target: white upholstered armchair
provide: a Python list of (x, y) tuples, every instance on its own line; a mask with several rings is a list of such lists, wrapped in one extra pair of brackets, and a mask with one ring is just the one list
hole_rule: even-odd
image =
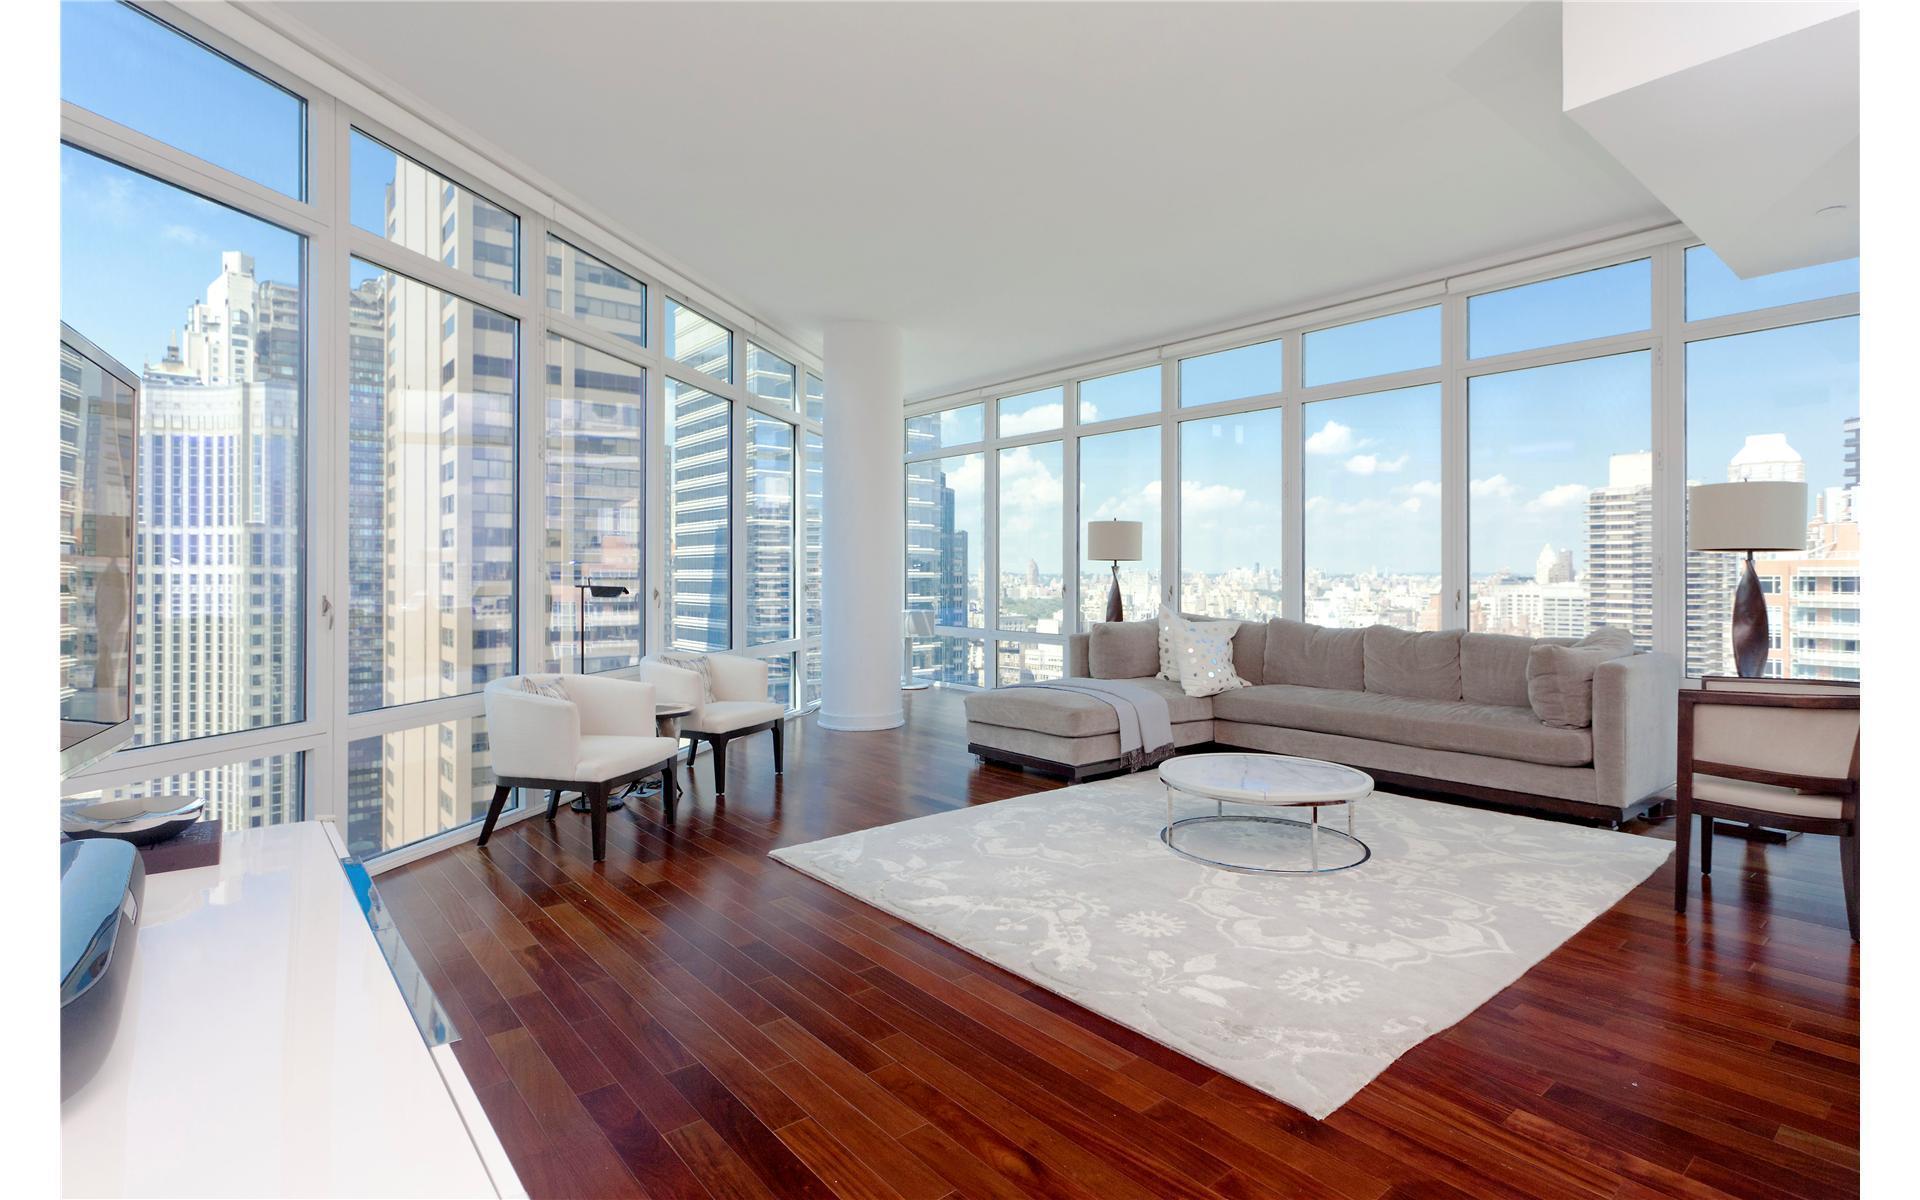
[[(764, 731), (771, 731), (775, 774), (783, 773), (785, 707), (770, 699), (767, 661), (728, 654), (667, 653), (647, 656), (641, 662), (641, 678), (658, 688), (662, 704), (671, 701), (692, 706), (692, 711), (678, 721), (679, 735), (693, 740), (688, 759), (690, 767), (700, 740), (712, 746), (715, 793), (720, 796), (726, 792), (726, 746), (730, 740)], [(704, 674), (696, 665), (705, 663)]]
[(590, 804), (594, 860), (604, 860), (607, 805), (613, 791), (647, 775), (660, 774), (665, 818), (672, 822), (678, 797), (674, 771), (678, 740), (657, 735), (655, 687), (649, 683), (597, 675), (507, 676), (488, 683), (483, 695), (496, 788), (478, 842), (486, 845), (510, 792), (515, 787), (550, 791), (547, 819), (554, 819), (561, 791), (579, 791)]

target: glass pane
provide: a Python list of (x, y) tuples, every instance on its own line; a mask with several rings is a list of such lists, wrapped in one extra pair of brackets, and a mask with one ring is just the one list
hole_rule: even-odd
[(1434, 366), (1442, 360), (1441, 306), (1435, 305), (1306, 333), (1303, 339), (1304, 386), (1310, 387)]
[(546, 308), (643, 347), (646, 343), (647, 299), (645, 284), (550, 234), (547, 240), (546, 269)]
[(1001, 437), (1059, 429), (1063, 424), (1064, 388), (1058, 386), (997, 400), (997, 433)]
[(1689, 248), (1685, 254), (1686, 320), (1695, 321), (1731, 314), (1859, 292), (1859, 258), (1855, 258), (1741, 280), (1709, 247), (1702, 245)]
[(1085, 424), (1140, 415), (1161, 410), (1162, 405), (1160, 365), (1156, 365), (1082, 382), (1078, 385), (1078, 421)]
[[(515, 668), (515, 430), (518, 322), (399, 274), (353, 260), (349, 309), (352, 393), (349, 417), (349, 622), (349, 708), (358, 711), (470, 693)], [(355, 680), (367, 681), (363, 692), (353, 693)]]
[(802, 707), (813, 708), (821, 702), (823, 686), (822, 650), (816, 645), (808, 647), (804, 654), (803, 697)]
[[(1125, 615), (1130, 619), (1149, 619), (1157, 613), (1161, 600), (1159, 571), (1161, 548), (1160, 511), (1161, 428), (1154, 426), (1079, 439), (1080, 539), (1084, 552), (1086, 523), (1097, 520), (1132, 520), (1142, 522), (1142, 562), (1119, 563), (1119, 580)], [(1083, 628), (1104, 619), (1112, 577), (1112, 564), (1083, 558), (1080, 565), (1080, 600)]]
[(149, 799), (175, 806), (195, 797), (206, 802), (207, 819), (216, 820), (229, 832), (303, 820), (304, 756), (300, 751), (216, 766), (64, 797), (62, 803)]
[(1649, 329), (1651, 324), (1651, 259), (1643, 259), (1471, 297), (1468, 302), (1469, 357), (1479, 358)]
[(987, 643), (981, 639), (962, 637), (935, 636), (923, 639), (912, 639), (910, 647), (910, 677), (916, 683), (946, 683), (977, 687), (989, 686), (987, 671)]
[(906, 425), (906, 451), (908, 455), (946, 447), (971, 444), (984, 440), (985, 404), (975, 404), (907, 418)]
[(780, 704), (789, 711), (796, 708), (794, 697), (794, 659), (792, 654), (767, 658), (768, 674), (769, 700)]
[(792, 424), (749, 411), (746, 429), (747, 645), (758, 645), (793, 638), (794, 556), (794, 430)]
[[(353, 740), (348, 744), (347, 837), (349, 851), (362, 859), (385, 853), (484, 818), (494, 788), (484, 716), (477, 715)], [(507, 812), (517, 810), (524, 796), (516, 790)]]
[(938, 626), (984, 626), (984, 454), (975, 454), (913, 463), (907, 465), (907, 608), (932, 610)]
[[(638, 663), (642, 635), (641, 578), (643, 480), (646, 371), (642, 368), (555, 335), (547, 339), (545, 414), (545, 508), (546, 640), (544, 671), (606, 671)], [(625, 596), (595, 596), (576, 586), (590, 581), (627, 588)]]
[(518, 292), (519, 221), (515, 215), (357, 130), (352, 131), (350, 153), (350, 218), (354, 225), (404, 248), (511, 291)]
[(1263, 620), (1282, 615), (1282, 558), (1277, 538), (1282, 525), (1282, 410), (1269, 410), (1183, 423), (1180, 427), (1181, 608), (1212, 617)]
[(1580, 637), (1608, 624), (1631, 631), (1640, 648), (1651, 648), (1654, 599), (1650, 352), (1644, 351), (1472, 378), (1469, 384), (1470, 629), (1531, 637)]
[(749, 393), (755, 396), (779, 402), (788, 407), (793, 407), (796, 383), (796, 368), (792, 363), (754, 344), (749, 341), (746, 360), (746, 382)]
[[(1755, 555), (1762, 590), (1781, 601), (1769, 609), (1769, 630), (1781, 638), (1768, 661), (1768, 674), (1787, 677), (1858, 680), (1860, 668), (1860, 507), (1859, 318), (1848, 317), (1687, 344), (1686, 370), (1687, 470), (1689, 484), (1744, 480), (1804, 480), (1808, 488), (1808, 525), (1804, 550)], [(1736, 669), (1729, 642), (1732, 598), (1744, 561), (1736, 554), (1697, 553), (1687, 556), (1687, 666), (1690, 674), (1732, 674)]]
[(305, 199), (306, 113), (302, 99), (127, 4), (66, 1), (61, 4), (61, 98), (71, 103), (295, 199)]
[(305, 239), (67, 146), (62, 148), (60, 319), (143, 377), (138, 416), (133, 673), (135, 745), (167, 743), (301, 720), (304, 714)]
[(88, 343), (71, 344), (63, 331), (60, 349), (59, 548), (59, 690), (62, 751), (132, 719), (132, 585), (138, 574), (135, 555), (136, 445), (139, 439), (134, 386), (112, 371), (123, 364), (95, 361), (96, 350)]
[(669, 297), (665, 307), (666, 353), (668, 357), (725, 382), (733, 382), (731, 361), (732, 335), (727, 328)]
[(1312, 403), (1305, 410), (1305, 612), (1307, 621), (1325, 626), (1352, 627), (1380, 623), (1406, 629), (1441, 629), (1441, 452), (1441, 390), (1436, 384)]
[(1000, 565), (998, 627), (1008, 632), (1063, 633), (1065, 564), (1063, 445), (1058, 441), (999, 450), (998, 548)]
[(808, 418), (816, 422), (824, 423), (825, 396), (824, 383), (821, 377), (809, 372), (805, 374), (805, 411)]
[(803, 437), (804, 462), (803, 467), (803, 636), (817, 635), (822, 627), (822, 573), (824, 494), (824, 447), (821, 435), (806, 432)]
[(1064, 677), (1065, 651), (1060, 643), (1006, 640), (996, 642), (996, 686), (1007, 686), (1058, 679)]
[(1283, 341), (1273, 340), (1182, 360), (1179, 367), (1180, 403), (1184, 408), (1275, 393), (1283, 389)]
[(730, 402), (670, 377), (665, 384), (671, 425), (668, 449), (669, 616), (672, 646), (688, 650), (721, 650), (730, 647)]

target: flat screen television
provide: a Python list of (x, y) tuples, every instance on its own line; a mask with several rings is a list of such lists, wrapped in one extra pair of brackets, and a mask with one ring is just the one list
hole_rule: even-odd
[(132, 684), (139, 377), (63, 322), (61, 326), (59, 516), (60, 755), (63, 778), (104, 756), (133, 736)]

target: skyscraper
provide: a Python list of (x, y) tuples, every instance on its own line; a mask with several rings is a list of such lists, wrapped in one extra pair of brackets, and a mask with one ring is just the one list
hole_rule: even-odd
[(1653, 528), (1652, 453), (1645, 451), (1610, 456), (1608, 485), (1590, 491), (1587, 502), (1587, 570), (1588, 616), (1592, 627), (1614, 626), (1630, 630), (1637, 646), (1651, 647), (1653, 631)]
[[(299, 286), (257, 279), (252, 256), (228, 251), (202, 299), (193, 301), (164, 358), (143, 368), (134, 683), (137, 744), (172, 742), (298, 720), (302, 711), (302, 497)], [(298, 818), (297, 756), (277, 756), (192, 772), (180, 781), (231, 829)]]

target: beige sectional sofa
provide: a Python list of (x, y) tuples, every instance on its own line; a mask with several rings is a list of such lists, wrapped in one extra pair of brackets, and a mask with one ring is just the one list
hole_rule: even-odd
[[(1535, 646), (1571, 646), (1571, 639), (1534, 639), (1454, 631), (1411, 633), (1388, 628), (1328, 629), (1295, 621), (1243, 622), (1231, 642), (1235, 672), (1250, 685), (1207, 697), (1187, 696), (1178, 683), (1159, 678), (1158, 626), (1152, 621), (1103, 624), (1069, 642), (1068, 675), (1130, 680), (1166, 696), (1177, 748), (1239, 748), (1331, 760), (1367, 770), (1384, 786), (1400, 784), (1616, 822), (1656, 807), (1674, 775), (1679, 665), (1668, 655), (1619, 651), (1534, 656)], [(1118, 718), (1109, 705), (1083, 694), (1025, 687), (972, 693), (966, 699), (970, 751), (984, 758), (1082, 779), (1119, 770)], [(1572, 657), (1587, 664), (1568, 678), (1543, 677), (1542, 664), (1564, 663)], [(1535, 695), (1529, 699), (1530, 657)]]

